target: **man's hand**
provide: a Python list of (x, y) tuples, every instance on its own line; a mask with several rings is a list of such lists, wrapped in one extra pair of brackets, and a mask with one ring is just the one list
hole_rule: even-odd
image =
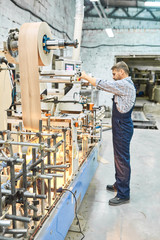
[(82, 70), (80, 78), (85, 79), (83, 80), (87, 80), (88, 75), (83, 71)]
[(80, 78), (86, 80), (94, 86), (96, 86), (96, 78), (91, 77), (88, 75), (83, 71), (82, 70)]

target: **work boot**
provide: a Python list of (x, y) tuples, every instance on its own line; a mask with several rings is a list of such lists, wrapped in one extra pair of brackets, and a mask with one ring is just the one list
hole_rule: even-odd
[(121, 199), (123, 198), (118, 198), (116, 195), (115, 197), (109, 200), (109, 205), (114, 206), (116, 206), (124, 204), (129, 202), (130, 198), (129, 197), (127, 198)]
[(117, 189), (115, 185), (114, 184), (112, 185), (107, 185), (106, 188), (108, 190), (113, 192), (118, 190)]

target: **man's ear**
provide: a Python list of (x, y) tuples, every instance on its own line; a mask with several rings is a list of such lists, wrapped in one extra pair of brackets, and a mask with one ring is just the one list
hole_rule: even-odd
[(120, 69), (120, 73), (123, 75), (124, 74), (124, 70), (122, 69)]

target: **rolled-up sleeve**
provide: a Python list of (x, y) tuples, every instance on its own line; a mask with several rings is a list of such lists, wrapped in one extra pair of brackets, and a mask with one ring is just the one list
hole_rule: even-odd
[(96, 86), (98, 90), (103, 90), (117, 95), (121, 96), (125, 95), (125, 89), (123, 84), (122, 81), (110, 81), (98, 79), (96, 79)]

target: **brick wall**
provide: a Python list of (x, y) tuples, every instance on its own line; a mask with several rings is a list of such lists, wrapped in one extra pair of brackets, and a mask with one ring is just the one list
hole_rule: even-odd
[[(66, 32), (72, 40), (73, 38), (74, 25), (75, 9), (75, 0), (29, 0), (31, 1), (25, 0), (14, 0), (14, 2), (30, 11), (23, 10), (15, 4), (10, 0), (0, 0), (0, 49), (3, 45), (3, 41), (6, 41), (9, 29), (14, 28), (20, 28), (21, 25), (26, 22), (35, 22), (43, 20), (51, 24), (55, 28), (59, 30), (59, 32), (51, 28), (52, 33), (54, 38), (63, 38), (68, 39), (65, 33), (60, 32)], [(65, 55), (72, 55), (72, 50), (67, 48), (65, 51)], [(41, 19), (35, 16), (33, 15), (38, 15)]]

